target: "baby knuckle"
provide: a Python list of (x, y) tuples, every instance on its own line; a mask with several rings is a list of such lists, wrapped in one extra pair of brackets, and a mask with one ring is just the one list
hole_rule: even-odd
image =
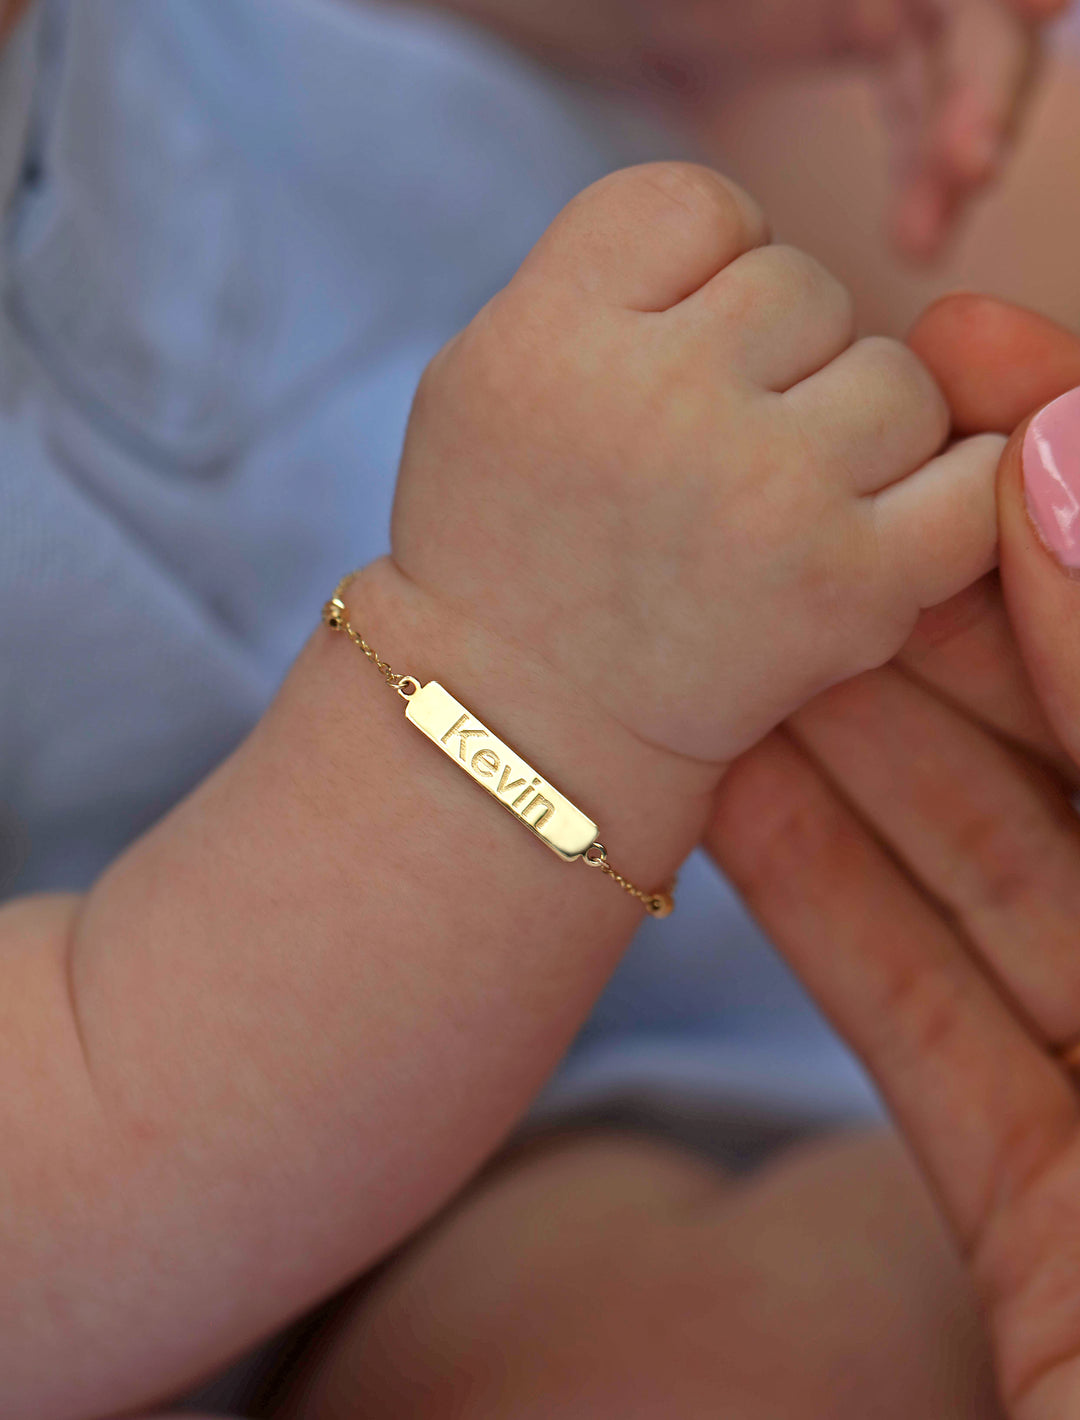
[(943, 443), (952, 424), (945, 398), (929, 370), (912, 350), (902, 342), (886, 337), (871, 335), (858, 343), (865, 376), (883, 401), (896, 410), (896, 417), (916, 417), (926, 422), (928, 432), (937, 436), (936, 442)]
[(815, 258), (797, 247), (776, 243), (761, 254), (768, 257), (775, 266), (776, 279), (783, 284), (786, 292), (795, 298), (819, 304), (825, 302), (854, 322), (855, 314), (854, 300), (848, 288)]
[(765, 230), (765, 216), (753, 199), (734, 183), (708, 167), (686, 162), (664, 162), (645, 165), (616, 176), (641, 186), (652, 198), (656, 198), (685, 217), (691, 224), (712, 230), (722, 226), (754, 237)]
[(773, 309), (796, 312), (805, 325), (827, 333), (837, 346), (850, 344), (857, 326), (854, 299), (847, 287), (814, 258), (795, 247), (768, 247), (756, 254), (763, 258), (762, 271), (765, 277), (763, 298)]
[(572, 355), (579, 350), (582, 333), (530, 284), (524, 283), (506, 288), (488, 304), (458, 338), (456, 368), (460, 378), (482, 385), (499, 407), (516, 408), (524, 402), (536, 403), (555, 396), (552, 386), (574, 377)]
[(916, 394), (923, 390), (930, 377), (925, 368), (911, 350), (900, 342), (890, 337), (874, 335), (862, 338), (857, 345), (865, 367), (872, 376)]
[(424, 427), (444, 426), (462, 432), (468, 427), (478, 437), (492, 438), (512, 420), (527, 420), (535, 406), (560, 402), (562, 385), (569, 378), (559, 358), (560, 350), (537, 332), (542, 317), (528, 301), (518, 300), (509, 288), (482, 309), (472, 322), (433, 357), (419, 380), (412, 407), (412, 422)]
[(818, 289), (821, 299), (827, 302), (835, 313), (837, 322), (847, 334), (849, 339), (853, 338), (857, 324), (857, 316), (855, 299), (851, 289), (820, 264), (816, 264), (818, 275)]

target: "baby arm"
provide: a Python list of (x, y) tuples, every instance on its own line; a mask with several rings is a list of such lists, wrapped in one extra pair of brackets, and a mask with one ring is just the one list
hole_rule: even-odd
[[(427, 1217), (498, 1143), (558, 1059), (637, 925), (641, 909), (601, 874), (561, 864), (403, 720), (403, 704), (347, 640), (319, 629), (250, 740), (80, 900), (24, 900), (0, 913), (0, 1132), (3, 1139), (0, 1363), (5, 1417), (50, 1420), (135, 1407), (181, 1386), (367, 1266)], [(994, 558), (993, 475), (1001, 440), (979, 439), (940, 454), (949, 426), (941, 394), (913, 355), (888, 341), (852, 342), (850, 302), (840, 286), (800, 253), (768, 245), (762, 216), (743, 194), (700, 168), (661, 166), (615, 175), (571, 204), (510, 286), (434, 364), (417, 399), (395, 510), (392, 557), (368, 568), (348, 587), (349, 616), (397, 671), (440, 681), (597, 821), (616, 867), (646, 888), (664, 883), (701, 835), (725, 763), (820, 688), (893, 656), (921, 610), (977, 578)]]

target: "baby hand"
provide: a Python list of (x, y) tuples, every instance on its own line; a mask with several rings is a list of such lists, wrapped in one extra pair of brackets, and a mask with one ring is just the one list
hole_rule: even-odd
[(902, 647), (920, 611), (962, 589), (992, 566), (996, 535), (993, 484), (1002, 439), (984, 436), (941, 453), (950, 427), (945, 402), (928, 371), (905, 346), (880, 338), (853, 343), (851, 302), (845, 290), (816, 263), (796, 250), (769, 244), (762, 214), (743, 192), (706, 169), (670, 163), (618, 173), (585, 192), (560, 216), (512, 282), (434, 362), (422, 382), (407, 441), (393, 520), (393, 554), (402, 572), (453, 610), (539, 657), (642, 740), (713, 764), (729, 760), (823, 687), (888, 660)]

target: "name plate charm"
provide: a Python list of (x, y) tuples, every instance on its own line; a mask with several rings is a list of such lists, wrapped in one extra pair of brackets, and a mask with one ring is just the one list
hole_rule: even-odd
[(439, 684), (433, 680), (406, 698), (406, 718), (562, 859), (570, 863), (584, 856), (597, 840), (598, 827)]
[(650, 893), (619, 872), (610, 862), (596, 825), (434, 680), (423, 686), (414, 676), (398, 673), (374, 649), (350, 620), (344, 596), (354, 574), (343, 578), (321, 613), (324, 626), (350, 640), (382, 676), (387, 686), (406, 701), (406, 718), (565, 862), (581, 861), (610, 878), (618, 887), (642, 903), (649, 914), (658, 918), (667, 917), (674, 909), (673, 884)]

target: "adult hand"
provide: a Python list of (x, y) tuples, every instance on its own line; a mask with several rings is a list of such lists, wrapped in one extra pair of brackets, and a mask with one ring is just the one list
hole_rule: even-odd
[[(951, 296), (933, 306), (916, 325), (908, 340), (947, 394), (957, 436), (989, 431), (1010, 434), (1032, 410), (1080, 384), (1080, 342), (1074, 334), (1039, 316), (985, 297)], [(999, 577), (995, 573), (948, 603), (925, 613), (898, 662), (906, 671), (992, 729), (1045, 760), (1068, 780), (1080, 780), (1076, 765), (1063, 750), (1033, 690), (1008, 619)]]
[[(987, 722), (1030, 713), (1031, 701), (1004, 688), (1011, 669), (997, 679), (996, 710), (983, 699), (974, 716), (960, 707), (964, 689), (954, 678), (948, 699), (906, 670), (890, 666), (830, 692), (734, 767), (721, 787), (708, 843), (772, 936), (873, 1072), (944, 1205), (986, 1310), (1004, 1403), (1011, 1420), (1054, 1420), (1080, 1413), (1080, 1090), (1062, 1055), (1080, 1039), (1080, 826), (1061, 776), (1046, 766), (1045, 756), (1080, 765), (1080, 582), (1064, 570), (1033, 526), (1026, 503), (1049, 513), (1050, 540), (1072, 560), (1069, 483), (1080, 478), (1080, 395), (1073, 394), (1012, 439), (1001, 472), (1002, 584), (1023, 659), (1046, 716), (1024, 728), (1038, 758), (993, 734)], [(939, 310), (916, 339), (947, 381), (963, 426), (992, 428), (1016, 412), (1013, 398), (1044, 400), (1080, 377), (1080, 342), (1034, 318), (969, 301)], [(991, 596), (975, 625), (1002, 638), (999, 608)], [(959, 347), (956, 333), (964, 328), (984, 337)], [(945, 654), (930, 663), (948, 679)]]

